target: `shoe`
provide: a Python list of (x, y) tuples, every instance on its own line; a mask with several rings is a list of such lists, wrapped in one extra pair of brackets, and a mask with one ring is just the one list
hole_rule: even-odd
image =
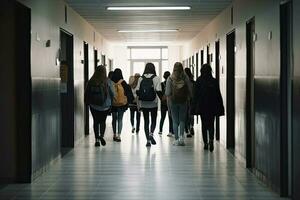
[(185, 143), (183, 138), (180, 138), (179, 141), (179, 146), (185, 146)]
[(95, 147), (99, 147), (100, 145), (99, 139), (97, 138), (95, 143)]
[(120, 136), (117, 136), (116, 138), (116, 142), (121, 142), (121, 140)]
[(171, 132), (167, 134), (168, 137), (172, 137), (173, 135)]
[(188, 138), (192, 138), (192, 134), (189, 133), (189, 135), (188, 133), (186, 137)]
[(135, 128), (132, 128), (132, 133), (135, 133)]
[(150, 140), (152, 145), (156, 145), (156, 142), (153, 136), (150, 135)]
[(180, 146), (179, 140), (175, 140), (173, 143), (174, 146)]
[(208, 150), (208, 144), (206, 142), (204, 145), (204, 150)]
[(209, 147), (210, 152), (213, 152), (214, 150), (214, 143), (212, 142), (210, 142)]
[(150, 141), (147, 141), (146, 146), (147, 147), (151, 147), (151, 145)]
[(193, 126), (190, 130), (190, 134), (193, 135), (194, 135), (194, 130)]
[(103, 137), (100, 137), (100, 141), (102, 146), (105, 146), (106, 144), (106, 142)]
[(136, 131), (137, 136), (139, 133), (139, 131)]
[(162, 134), (162, 132), (157, 133), (161, 136)]
[(115, 134), (113, 137), (113, 141), (117, 141), (117, 136)]

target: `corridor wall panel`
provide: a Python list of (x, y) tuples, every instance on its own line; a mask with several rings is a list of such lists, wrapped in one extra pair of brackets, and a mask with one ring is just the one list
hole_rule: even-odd
[[(236, 32), (236, 47), (235, 84), (235, 139), (236, 143), (235, 148), (234, 155), (246, 166), (246, 89), (247, 64), (246, 45), (246, 25), (247, 21), (255, 17), (255, 26), (256, 34), (255, 41), (254, 84), (254, 108), (255, 124), (254, 128), (255, 136), (255, 149), (256, 157), (254, 170), (257, 176), (270, 186), (274, 190), (279, 192), (280, 188), (280, 88), (280, 17), (279, 12), (280, 4), (280, 0), (255, 0), (251, 1), (245, 0), (236, 0), (218, 16), (188, 44), (183, 47), (183, 59), (188, 58), (195, 51), (204, 47), (209, 43), (213, 43), (217, 40), (220, 40), (220, 53), (221, 57), (220, 64), (220, 86), (225, 106), (226, 104), (226, 34), (233, 30)], [(225, 146), (226, 142), (226, 117), (220, 117), (220, 143)], [(231, 25), (231, 7), (233, 7), (233, 25)], [(271, 32), (273, 38), (267, 38)], [(214, 45), (210, 51), (214, 52)], [(215, 65), (213, 61), (212, 65), (213, 69)]]
[(293, 199), (300, 199), (300, 161), (299, 157), (300, 151), (300, 45), (299, 47), (300, 41), (300, 37), (299, 39), (300, 32), (300, 28), (299, 24), (300, 18), (300, 2), (298, 1), (293, 1), (294, 11), (294, 64), (293, 91), (293, 145), (293, 175), (292, 173), (293, 181), (293, 192), (294, 194)]
[[(84, 69), (81, 60), (83, 60), (83, 41), (88, 42), (92, 48), (93, 46), (102, 51), (104, 51), (103, 41), (106, 41), (100, 34), (77, 13), (62, 0), (42, 0), (18, 0), (32, 10), (31, 51), (31, 66), (32, 88), (32, 170), (33, 178), (47, 169), (47, 166), (61, 156), (61, 118), (60, 91), (61, 87), (60, 78), (60, 69), (56, 61), (59, 57), (60, 33), (61, 28), (71, 33), (74, 37), (74, 59), (73, 63), (74, 77), (74, 146), (84, 137), (84, 104), (83, 100), (84, 92)], [(67, 9), (67, 23), (65, 20), (65, 5)], [(50, 40), (50, 47), (46, 47), (46, 40)], [(94, 66), (91, 64), (88, 69), (93, 72)], [(93, 63), (92, 59), (89, 63)]]

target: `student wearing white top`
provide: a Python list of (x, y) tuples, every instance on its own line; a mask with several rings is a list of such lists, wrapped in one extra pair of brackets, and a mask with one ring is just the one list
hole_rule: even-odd
[[(157, 76), (156, 75), (155, 67), (153, 63), (147, 63), (143, 74), (139, 79), (137, 87), (137, 94), (139, 98), (140, 102), (140, 106), (143, 113), (144, 119), (144, 126), (145, 134), (147, 139), (147, 143), (146, 146), (149, 147), (156, 144), (153, 134), (155, 130), (157, 117), (158, 103), (158, 97), (161, 98), (162, 96), (162, 90), (159, 77)], [(149, 128), (150, 123), (149, 119), (151, 115), (151, 122), (150, 131)]]
[[(133, 102), (130, 105), (129, 103), (130, 113), (130, 119), (132, 127), (132, 133), (134, 133), (138, 134), (140, 129), (140, 118), (141, 114), (139, 108), (140, 108), (136, 92), (137, 88), (137, 85), (140, 77), (141, 77), (139, 73), (134, 74), (136, 75), (130, 77), (129, 81), (129, 85), (131, 88), (134, 98)], [(135, 112), (136, 114), (136, 129), (135, 126)]]

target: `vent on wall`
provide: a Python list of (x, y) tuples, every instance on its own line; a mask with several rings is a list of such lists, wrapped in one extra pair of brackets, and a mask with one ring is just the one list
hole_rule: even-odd
[(231, 8), (231, 25), (233, 25), (233, 14), (234, 10), (232, 6)]
[(65, 4), (65, 13), (64, 11), (65, 22), (67, 25), (68, 21), (68, 15), (67, 11), (68, 13), (67, 6)]

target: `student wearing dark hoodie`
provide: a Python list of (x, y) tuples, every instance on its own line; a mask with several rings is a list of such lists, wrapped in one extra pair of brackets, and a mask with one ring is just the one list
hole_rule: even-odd
[(128, 109), (128, 105), (132, 102), (134, 98), (130, 87), (126, 82), (123, 77), (121, 69), (117, 68), (116, 70), (115, 68), (112, 78), (113, 83), (114, 81), (114, 91), (115, 95), (113, 99), (112, 108), (112, 124), (114, 136), (113, 135), (113, 140), (117, 142), (121, 142), (121, 135), (123, 124), (123, 118), (124, 112)]
[[(209, 148), (211, 152), (214, 150), (214, 121), (216, 116), (220, 116), (224, 115), (224, 109), (223, 102), (221, 94), (217, 80), (212, 76), (212, 67), (208, 64), (204, 64), (201, 69), (201, 76), (196, 80), (194, 92), (194, 96), (198, 98), (193, 98), (192, 106), (192, 110), (194, 115), (200, 115), (202, 124), (202, 133), (205, 151)], [(209, 144), (208, 141), (207, 134), (209, 134)]]

